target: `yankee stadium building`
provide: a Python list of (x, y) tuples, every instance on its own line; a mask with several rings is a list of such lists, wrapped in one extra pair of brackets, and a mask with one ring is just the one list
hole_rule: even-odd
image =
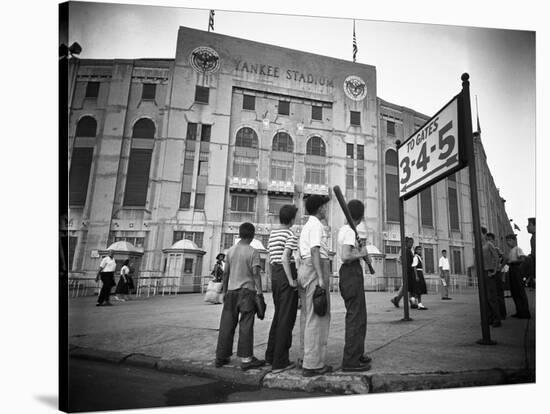
[[(311, 193), (330, 196), (326, 227), (332, 251), (336, 251), (336, 236), (345, 219), (330, 188), (338, 184), (348, 199), (357, 198), (365, 203), (365, 226), (361, 232), (376, 260), (378, 283), (387, 286), (387, 281), (399, 277), (398, 257), (400, 246), (398, 199), (399, 195), (396, 141), (406, 139), (432, 116), (378, 98), (376, 67), (193, 29), (180, 26), (175, 59), (71, 59), (69, 69), (69, 213), (60, 224), (69, 241), (68, 260), (71, 278), (95, 278), (101, 255), (112, 245), (119, 260), (128, 251), (141, 278), (172, 278), (177, 291), (197, 291), (200, 275), (209, 275), (217, 254), (234, 245), (240, 223), (247, 221), (255, 224), (259, 248), (266, 247), (271, 226), (278, 223), (278, 208), (287, 203), (298, 205), (298, 226), (307, 219), (303, 201)], [(474, 263), (471, 209), (467, 168), (421, 192), (405, 203), (406, 234), (423, 247), (426, 277), (438, 275), (437, 260), (442, 249), (447, 249), (454, 278), (467, 278)], [(504, 204), (488, 168), (479, 132), (474, 137), (478, 174), (481, 223), (496, 235), (497, 243), (504, 249), (504, 235), (512, 232)], [(333, 256), (332, 271), (338, 270), (338, 258)]]

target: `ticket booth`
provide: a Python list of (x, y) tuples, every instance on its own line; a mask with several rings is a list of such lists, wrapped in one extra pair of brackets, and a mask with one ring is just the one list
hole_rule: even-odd
[(114, 253), (113, 257), (116, 261), (115, 280), (118, 281), (118, 275), (124, 261), (128, 259), (130, 262), (129, 267), (131, 272), (131, 276), (136, 279), (138, 275), (141, 262), (143, 255), (143, 251), (137, 248), (127, 241), (118, 241), (113, 243), (106, 249), (97, 251), (101, 258), (106, 257), (111, 249)]
[(179, 293), (188, 292), (201, 292), (201, 273), (203, 256), (207, 253), (198, 247), (195, 243), (190, 240), (184, 239), (176, 242), (169, 248), (163, 249), (165, 264), (162, 283), (163, 288)]

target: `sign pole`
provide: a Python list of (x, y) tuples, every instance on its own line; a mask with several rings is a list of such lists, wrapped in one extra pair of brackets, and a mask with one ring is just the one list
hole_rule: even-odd
[(406, 250), (407, 250), (405, 238), (405, 229), (404, 206), (404, 200), (401, 196), (399, 200), (400, 230), (401, 246), (402, 279), (402, 285), (404, 305), (404, 316), (402, 321), (409, 321), (413, 320), (409, 317), (409, 306), (408, 283), (407, 253)]
[(480, 308), (482, 334), (482, 338), (476, 342), (482, 345), (493, 345), (497, 343), (491, 340), (488, 321), (486, 288), (484, 274), (482, 251), (481, 228), (480, 220), (476, 169), (473, 138), (470, 99), (470, 90), (469, 75), (465, 73), (461, 76), (462, 84), (462, 108), (465, 145), (467, 164), (469, 168), (469, 178), (471, 202), (475, 248), (475, 266), (479, 289), (478, 289)]

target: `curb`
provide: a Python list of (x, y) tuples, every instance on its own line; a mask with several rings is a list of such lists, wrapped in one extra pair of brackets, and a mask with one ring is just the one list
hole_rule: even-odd
[(80, 347), (69, 344), (69, 356), (73, 358), (128, 365), (179, 374), (188, 374), (250, 386), (308, 392), (320, 392), (336, 395), (363, 394), (465, 387), (528, 383), (535, 383), (535, 372), (523, 368), (513, 369), (491, 369), (471, 371), (411, 373), (396, 373), (350, 374), (338, 372), (311, 378), (304, 378), (298, 369), (294, 369), (273, 375), (268, 368), (254, 369), (245, 372), (241, 370), (238, 363), (231, 363), (221, 368), (215, 368), (213, 363), (180, 359), (168, 359), (135, 353), (127, 355), (119, 352)]

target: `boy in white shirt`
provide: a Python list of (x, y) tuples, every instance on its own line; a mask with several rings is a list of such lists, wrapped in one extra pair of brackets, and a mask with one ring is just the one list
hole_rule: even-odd
[(507, 262), (509, 269), (510, 290), (516, 309), (516, 313), (510, 316), (517, 318), (524, 319), (530, 319), (530, 314), (528, 300), (523, 283), (521, 272), (521, 265), (525, 259), (525, 255), (521, 249), (517, 245), (517, 237), (513, 234), (506, 235), (506, 242), (510, 248), (507, 258)]
[[(367, 315), (364, 285), (363, 269), (360, 262), (363, 257), (369, 257), (365, 246), (358, 247), (355, 233), (348, 223), (339, 230), (338, 237), (338, 246), (342, 264), (339, 270), (339, 286), (341, 295), (344, 300), (346, 310), (345, 323), (345, 342), (343, 355), (342, 370), (346, 372), (363, 371), (369, 370), (371, 358), (363, 354), (367, 327)], [(364, 204), (358, 200), (350, 200), (347, 205), (355, 225), (357, 225), (362, 221), (364, 213)]]
[[(302, 229), (299, 241), (299, 249), (301, 261), (298, 273), (298, 285), (300, 289), (301, 306), (300, 324), (303, 347), (303, 376), (308, 377), (325, 374), (332, 371), (332, 367), (325, 364), (330, 321), (330, 295), (328, 290), (330, 273), (329, 268), (328, 245), (328, 239), (321, 221), (326, 217), (326, 205), (328, 198), (317, 195), (312, 195), (307, 198), (305, 205), (307, 214), (311, 216)], [(327, 310), (325, 316), (319, 316), (314, 312), (313, 301), (313, 295), (317, 285), (326, 290)]]

